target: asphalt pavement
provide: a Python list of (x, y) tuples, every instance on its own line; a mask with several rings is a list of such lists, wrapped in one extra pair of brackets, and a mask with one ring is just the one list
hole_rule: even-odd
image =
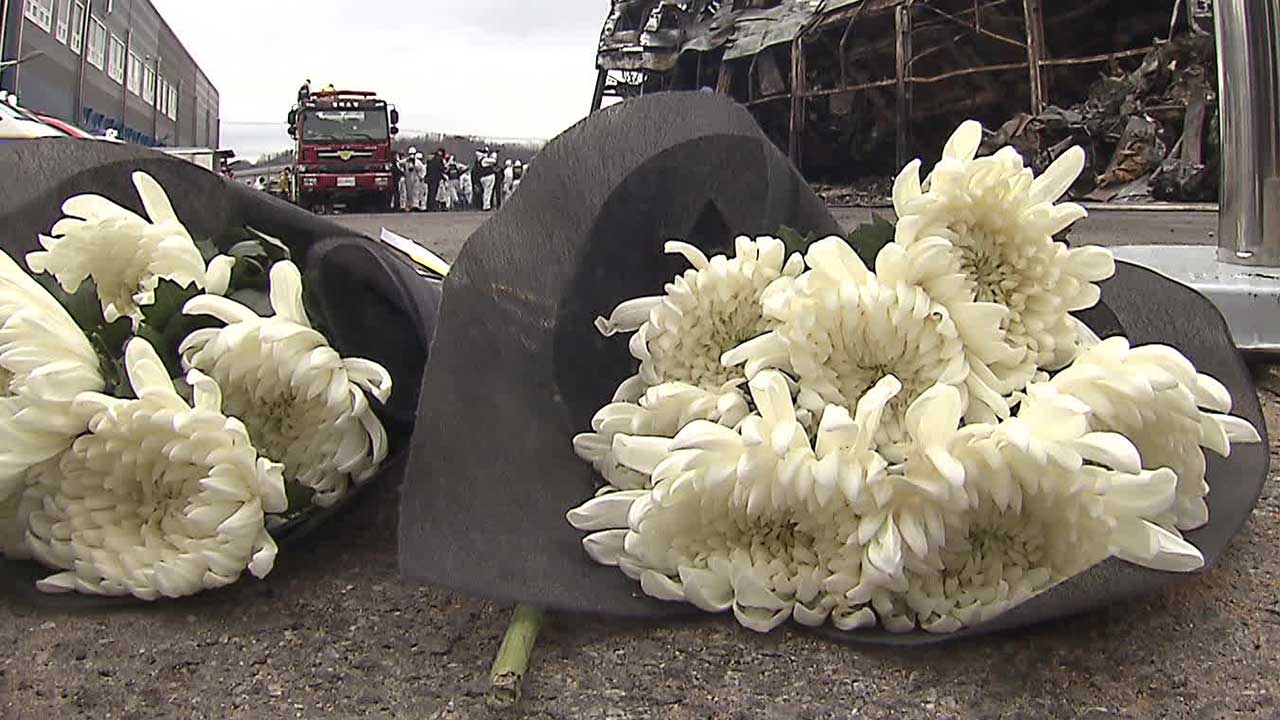
[[(1217, 212), (1194, 210), (1136, 209), (1111, 206), (1091, 208), (1089, 217), (1079, 222), (1072, 230), (1072, 242), (1111, 246), (1137, 244), (1214, 244), (1217, 231)], [(383, 227), (420, 242), (451, 261), (455, 259), (465, 240), (492, 214), (480, 212), (449, 212), (445, 213), (414, 213), (338, 215), (335, 220), (362, 234), (377, 237)], [(892, 209), (837, 208), (832, 211), (837, 220), (850, 229), (870, 220), (874, 212), (892, 218)]]
[[(665, 720), (882, 719), (1258, 720), (1280, 715), (1280, 485), (1274, 470), (1252, 517), (1216, 569), (1189, 577), (1165, 593), (1022, 631), (915, 650), (843, 646), (790, 626), (763, 637), (743, 629), (726, 616), (679, 623), (630, 623), (556, 614), (550, 616), (533, 656), (521, 706), (506, 716), (552, 720), (650, 718)], [(0, 601), (0, 719), (184, 718), (438, 720), (491, 717), (483, 700), (489, 670), (511, 608), (435, 588), (401, 582), (396, 569), (397, 487), (379, 484), (303, 544), (283, 547), (274, 572), (264, 581), (246, 580), (222, 591), (180, 601), (102, 610), (59, 610)], [(1215, 228), (1213, 213), (1101, 212), (1082, 224), (1076, 237), (1091, 242), (1206, 242)], [(340, 217), (350, 228), (376, 235), (383, 226), (417, 238), (451, 260), (485, 215), (461, 214)], [(1280, 421), (1280, 383), (1260, 367), (1261, 395), (1270, 427)], [(866, 211), (836, 211), (847, 224), (867, 218)]]

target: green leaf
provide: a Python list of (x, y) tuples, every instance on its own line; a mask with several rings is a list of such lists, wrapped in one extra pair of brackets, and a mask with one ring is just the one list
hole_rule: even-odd
[(190, 299), (202, 293), (194, 282), (185, 287), (169, 279), (162, 279), (157, 286), (154, 294), (155, 299), (152, 304), (142, 307), (143, 319), (144, 324), (162, 331), (178, 318), (182, 317), (182, 308)]
[(113, 357), (123, 357), (124, 347), (133, 334), (132, 321), (127, 317), (122, 317), (111, 323), (102, 325), (91, 333), (100, 342), (103, 348)]
[(264, 258), (242, 258), (237, 260), (233, 268), (227, 295), (229, 297), (239, 290), (260, 290), (265, 291), (269, 290), (269, 275), (263, 262)]
[(229, 298), (246, 306), (262, 317), (268, 317), (274, 315), (268, 292), (264, 290), (251, 288), (237, 289), (228, 295)]
[(121, 317), (110, 323), (106, 322), (93, 278), (86, 278), (74, 293), (66, 293), (52, 276), (40, 274), (32, 276), (64, 307), (89, 340), (99, 358), (99, 369), (103, 376), (106, 392), (117, 397), (133, 397), (128, 384), (123, 361), (124, 347), (133, 334), (132, 320), (128, 317)]
[(171, 280), (162, 280), (156, 290), (154, 303), (143, 308), (144, 319), (137, 329), (135, 334), (149, 341), (164, 362), (172, 378), (184, 375), (179, 348), (183, 340), (192, 332), (200, 328), (215, 327), (221, 324), (214, 318), (200, 315), (190, 316), (182, 313), (182, 309), (190, 299), (203, 292), (193, 284), (184, 288)]
[(150, 343), (166, 366), (167, 373), (171, 378), (181, 376), (182, 372), (180, 357), (178, 355), (176, 346), (170, 344), (165, 333), (155, 327), (143, 324), (136, 329), (136, 336)]
[(250, 226), (244, 226), (246, 231), (262, 243), (267, 255), (273, 264), (282, 260), (286, 260), (291, 259), (291, 252), (287, 246), (281, 241), (258, 230)]
[(244, 227), (238, 226), (227, 228), (207, 241), (213, 249), (213, 254), (206, 258), (206, 261), (219, 254), (224, 254), (232, 247), (244, 241), (254, 239), (246, 230)]
[(126, 368), (122, 357), (103, 358), (101, 365), (104, 381), (104, 391), (107, 395), (123, 399), (132, 399), (136, 397), (128, 380)]
[(81, 329), (89, 332), (105, 323), (101, 303), (97, 295), (96, 285), (91, 278), (86, 278), (75, 293), (66, 293), (53, 276), (40, 274), (32, 277), (43, 286), (64, 308)]
[(799, 230), (784, 225), (779, 228), (778, 233), (778, 238), (784, 242), (788, 256), (794, 253), (799, 253), (803, 255), (811, 244), (817, 240), (816, 234), (812, 232), (805, 234), (801, 234)]
[(225, 254), (235, 258), (238, 260), (248, 258), (260, 258), (265, 260), (269, 260), (269, 254), (261, 242), (253, 240), (246, 240), (240, 242), (228, 249)]
[(895, 225), (880, 215), (873, 212), (871, 222), (861, 224), (849, 234), (847, 241), (859, 256), (869, 267), (874, 266), (875, 259), (881, 249), (894, 240)]

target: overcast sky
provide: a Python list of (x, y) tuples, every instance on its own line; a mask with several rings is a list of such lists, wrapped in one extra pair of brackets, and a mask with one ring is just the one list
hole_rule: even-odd
[(342, 88), (375, 90), (400, 108), (402, 129), (519, 138), (550, 138), (587, 114), (595, 79), (594, 54), (610, 0), (308, 0), (222, 0), (213, 3), (188, 0), (152, 0), (221, 93), (222, 144), (250, 156), (289, 145), (282, 123), (303, 80), (310, 78), (316, 88), (331, 82)]

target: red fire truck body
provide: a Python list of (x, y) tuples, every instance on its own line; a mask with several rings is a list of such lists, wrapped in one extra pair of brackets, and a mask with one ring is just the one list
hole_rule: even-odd
[(296, 143), (292, 179), (291, 199), (300, 206), (323, 212), (339, 208), (384, 211), (393, 207), (396, 187), (393, 171), (395, 163), (391, 140), (397, 132), (398, 112), (370, 91), (327, 91), (313, 92), (301, 100), (289, 115), (289, 130)]

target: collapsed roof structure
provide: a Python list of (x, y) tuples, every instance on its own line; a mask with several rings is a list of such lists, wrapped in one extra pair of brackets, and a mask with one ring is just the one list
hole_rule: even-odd
[[(814, 180), (889, 174), (923, 148), (938, 148), (957, 123), (971, 116), (996, 129), (1012, 118), (1040, 118), (1046, 110), (1085, 102), (1100, 79), (1125, 77), (1138, 71), (1173, 35), (1211, 38), (1212, 0), (1085, 0), (1053, 4), (1040, 0), (614, 0), (600, 39), (593, 110), (607, 99), (665, 90), (706, 90), (730, 95), (749, 108), (773, 140)], [(1094, 164), (1101, 174), (1125, 125), (1123, 119)], [(1211, 99), (1217, 76), (1209, 67), (1203, 79)], [(1182, 121), (1176, 117), (1166, 134), (1180, 135)], [(1050, 147), (1061, 138), (1044, 139)], [(1183, 96), (1182, 110), (1192, 102)]]

